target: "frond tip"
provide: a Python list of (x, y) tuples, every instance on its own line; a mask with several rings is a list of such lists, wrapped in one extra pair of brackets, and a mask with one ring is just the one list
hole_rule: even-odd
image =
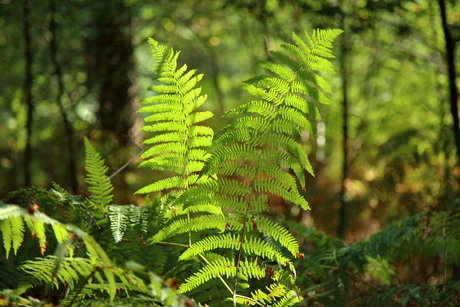
[[(201, 74), (196, 75), (196, 70), (188, 70), (186, 64), (178, 69), (177, 64), (179, 53), (158, 43), (151, 38), (149, 41), (155, 62), (152, 70), (155, 74), (153, 80), (160, 84), (149, 87), (156, 95), (141, 100), (142, 106), (138, 111), (146, 113), (145, 124), (142, 130), (153, 134), (143, 142), (150, 146), (143, 155), (144, 161), (140, 164), (154, 170), (175, 172), (176, 175), (156, 182), (135, 192), (140, 194), (156, 192), (169, 189), (186, 190), (191, 185), (196, 184), (196, 176), (189, 176), (195, 172), (200, 171), (208, 155), (206, 148), (211, 145), (214, 130), (198, 124), (214, 115), (210, 111), (196, 111), (205, 102), (207, 95), (201, 95), (201, 87), (197, 86), (198, 82), (203, 78)], [(206, 175), (200, 180), (206, 180)]]

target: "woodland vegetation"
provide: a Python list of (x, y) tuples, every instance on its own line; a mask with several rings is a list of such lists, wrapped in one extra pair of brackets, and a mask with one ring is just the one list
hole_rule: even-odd
[(0, 306), (458, 306), (460, 302), (460, 126), (458, 116), (460, 5), (456, 0), (253, 0), (206, 0), (28, 1), (0, 1), (0, 8), (0, 202)]

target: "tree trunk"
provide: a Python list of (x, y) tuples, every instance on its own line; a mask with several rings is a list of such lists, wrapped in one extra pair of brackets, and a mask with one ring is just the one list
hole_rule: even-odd
[(348, 48), (347, 31), (344, 30), (346, 26), (345, 22), (346, 16), (343, 12), (342, 19), (342, 28), (345, 32), (343, 33), (342, 38), (340, 62), (340, 67), (342, 82), (342, 122), (343, 120), (342, 133), (343, 137), (342, 144), (343, 164), (342, 162), (342, 177), (340, 197), (339, 222), (337, 232), (338, 237), (345, 240), (345, 230), (347, 222), (347, 211), (345, 198), (346, 194), (346, 182), (348, 175), (348, 167), (349, 169), (348, 160), (348, 110), (348, 79), (349, 75), (347, 67), (348, 55)]
[(66, 112), (62, 103), (61, 98), (64, 92), (61, 67), (58, 62), (57, 57), (58, 52), (57, 47), (57, 24), (55, 18), (56, 8), (54, 0), (51, 0), (50, 5), (50, 25), (49, 29), (53, 36), (53, 37), (50, 43), (50, 53), (51, 61), (54, 67), (54, 74), (56, 75), (58, 83), (58, 90), (56, 99), (61, 113), (67, 137), (68, 161), (68, 176), (70, 179), (70, 187), (69, 191), (72, 193), (77, 193), (77, 189), (78, 185), (77, 181), (76, 158), (76, 153), (74, 135), (74, 131), (72, 125), (68, 119)]
[(28, 187), (31, 183), (31, 163), (32, 157), (31, 138), (32, 132), (33, 112), (32, 91), (31, 93), (32, 83), (32, 54), (31, 49), (30, 26), (30, 11), (33, 4), (28, 0), (24, 0), (24, 25), (25, 51), (24, 55), (26, 63), (25, 70), (25, 81), (24, 86), (25, 98), (25, 102), (27, 109), (26, 136), (26, 142), (24, 154), (24, 159), (23, 163), (24, 167), (24, 185)]
[(444, 34), (446, 45), (446, 58), (445, 58), (448, 69), (449, 86), (450, 98), (450, 109), (453, 119), (453, 130), (457, 152), (457, 165), (460, 166), (460, 130), (459, 126), (458, 105), (457, 106), (458, 98), (458, 90), (456, 84), (455, 52), (455, 43), (452, 37), (450, 29), (447, 23), (446, 10), (445, 0), (438, 0), (441, 16), (442, 22), (442, 26)]
[(130, 9), (123, 2), (113, 1), (104, 2), (96, 1), (93, 5), (93, 24), (90, 28), (92, 33), (86, 44), (87, 54), (88, 74), (87, 87), (97, 90), (100, 106), (98, 115), (102, 128), (114, 134), (121, 144), (126, 144), (129, 139), (129, 132), (133, 124), (133, 101), (134, 95), (133, 90), (134, 63), (133, 54), (131, 16)]

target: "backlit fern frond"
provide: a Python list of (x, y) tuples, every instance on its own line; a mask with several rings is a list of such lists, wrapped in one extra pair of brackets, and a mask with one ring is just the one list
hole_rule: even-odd
[(104, 165), (104, 161), (99, 153), (95, 149), (91, 144), (85, 136), (85, 149), (86, 161), (85, 166), (88, 173), (86, 181), (89, 184), (88, 191), (92, 193), (90, 200), (99, 205), (103, 212), (105, 213), (113, 198), (113, 195), (111, 194), (113, 187), (109, 179), (106, 174), (108, 169), (108, 167)]
[[(143, 155), (144, 161), (140, 164), (155, 170), (176, 172), (174, 176), (160, 180), (137, 191), (137, 193), (150, 193), (170, 189), (184, 190), (198, 181), (198, 177), (193, 175), (202, 169), (204, 162), (209, 156), (204, 149), (210, 145), (213, 135), (213, 130), (208, 127), (196, 125), (214, 115), (208, 111), (195, 111), (206, 101), (206, 95), (201, 95), (201, 88), (196, 86), (201, 79), (203, 75), (195, 75), (196, 70), (188, 70), (186, 64), (178, 69), (177, 64), (179, 53), (150, 39), (150, 43), (155, 61), (153, 66), (154, 80), (160, 83), (149, 88), (157, 94), (141, 100), (142, 106), (139, 111), (149, 115), (144, 119), (145, 123), (142, 129), (154, 134), (143, 142), (150, 146)], [(206, 175), (199, 181), (206, 181)]]
[(304, 171), (314, 174), (307, 155), (297, 138), (304, 130), (314, 133), (313, 123), (318, 117), (318, 109), (315, 103), (330, 103), (324, 92), (331, 91), (329, 86), (317, 71), (333, 72), (328, 58), (333, 57), (330, 51), (331, 43), (342, 31), (338, 30), (317, 30), (311, 36), (305, 33), (303, 40), (296, 35), (292, 35), (295, 44), (281, 44), (282, 51), (269, 51), (278, 62), (260, 61), (261, 65), (273, 74), (257, 76), (246, 81), (245, 90), (259, 98), (228, 111), (224, 116), (234, 116), (238, 118), (216, 134), (211, 149), (212, 156), (208, 161), (203, 171), (207, 174), (217, 174), (221, 176), (239, 176), (245, 180), (223, 178), (218, 181), (216, 195), (236, 196), (241, 203), (232, 203), (232, 210), (242, 213), (247, 212), (248, 207), (261, 212), (264, 208), (254, 202), (256, 195), (267, 193), (279, 196), (300, 206), (304, 209), (309, 209), (308, 204), (298, 191), (298, 187), (305, 189)]
[(147, 206), (142, 207), (131, 205), (111, 205), (107, 208), (109, 209), (109, 214), (110, 226), (115, 242), (120, 242), (125, 234), (127, 227), (138, 227), (136, 228), (144, 233), (148, 232), (147, 231), (147, 217)]
[[(181, 294), (189, 291), (202, 284), (212, 279), (217, 278), (220, 276), (230, 277), (235, 276), (237, 272), (237, 268), (232, 260), (228, 259), (214, 261), (205, 266), (198, 272), (194, 274), (185, 281), (187, 282), (180, 286), (178, 290)], [(260, 267), (256, 261), (246, 260), (242, 260), (239, 264), (240, 273), (249, 278), (253, 278), (258, 279), (265, 277), (266, 273), (265, 269)]]
[[(3, 243), (6, 253), (7, 258), (12, 247), (14, 254), (16, 254), (23, 241), (24, 237), (24, 226), (23, 219), (18, 216), (10, 216), (12, 217), (2, 220), (1, 224), (1, 228), (3, 239)], [(0, 212), (3, 211), (0, 207)]]
[[(65, 225), (37, 210), (26, 210), (15, 205), (2, 205), (0, 208), (0, 217), (2, 224), (11, 219), (22, 218), (28, 226), (29, 230), (34, 238), (38, 241), (39, 248), (43, 254), (46, 250), (47, 239), (45, 229), (45, 225), (50, 225), (58, 242), (65, 245), (65, 247), (70, 248), (70, 234), (81, 239), (90, 257), (91, 264), (100, 266), (106, 277), (108, 285), (108, 291), (112, 299), (115, 295), (116, 290), (115, 283), (115, 278), (113, 273), (110, 268), (113, 266), (112, 262), (99, 244), (95, 241), (93, 237), (74, 225)], [(23, 237), (15, 235), (11, 243), (14, 247), (22, 243)], [(17, 222), (15, 225), (19, 225)]]
[[(182, 253), (178, 260), (182, 260), (205, 253), (203, 252), (214, 250), (219, 248), (239, 250), (240, 244), (240, 237), (230, 234), (222, 234), (224, 235), (210, 236), (194, 244), (183, 253)], [(252, 237), (247, 239), (242, 245), (242, 249), (246, 255), (255, 255), (275, 261), (284, 265), (288, 262), (288, 258), (284, 257), (281, 253), (274, 249), (268, 243), (257, 238)]]
[[(283, 306), (292, 306), (300, 301), (298, 294), (282, 284), (278, 283), (274, 283), (266, 288), (266, 293), (260, 289), (252, 293), (253, 300), (259, 302), (263, 303), (267, 306), (275, 306), (279, 307)], [(255, 305), (251, 300), (240, 298), (241, 299), (237, 300), (243, 304)]]
[(24, 224), (26, 224), (33, 238), (37, 240), (39, 248), (42, 254), (46, 251), (47, 238), (44, 226), (47, 224), (52, 226), (56, 240), (60, 243), (67, 241), (69, 236), (64, 225), (39, 211), (26, 210), (16, 205), (8, 205), (4, 204), (0, 206), (0, 212), (1, 228), (3, 240), (3, 244), (5, 248), (7, 258), (12, 247), (15, 254), (23, 242), (25, 229)]
[[(254, 222), (256, 223), (256, 227), (258, 231), (267, 236), (271, 237), (282, 246), (286, 248), (291, 254), (294, 257), (298, 256), (295, 254), (298, 252), (299, 246), (297, 241), (290, 232), (280, 225), (272, 221), (271, 221), (264, 217), (258, 217)], [(249, 229), (254, 228), (254, 225), (249, 224), (245, 226)]]
[(223, 232), (226, 226), (229, 222), (229, 218), (224, 216), (216, 216), (200, 215), (202, 216), (192, 217), (190, 220), (185, 217), (178, 219), (172, 219), (169, 224), (164, 227), (149, 240), (150, 243), (160, 242), (179, 234), (186, 233), (192, 231), (196, 232), (204, 230), (215, 229)]

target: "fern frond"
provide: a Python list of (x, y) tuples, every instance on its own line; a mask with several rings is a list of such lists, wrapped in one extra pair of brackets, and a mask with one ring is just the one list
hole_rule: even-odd
[(200, 231), (205, 230), (215, 229), (221, 232), (225, 231), (226, 224), (230, 223), (235, 221), (225, 216), (215, 216), (201, 215), (203, 216), (193, 217), (189, 219), (185, 218), (174, 220), (168, 225), (164, 227), (157, 233), (153, 237), (149, 239), (149, 243), (161, 242), (178, 234), (187, 233), (191, 231), (196, 232)]
[[(156, 170), (172, 171), (178, 174), (170, 178), (166, 178), (140, 189), (136, 193), (149, 193), (161, 191), (167, 189), (185, 190), (191, 185), (199, 183), (193, 178), (189, 178), (192, 173), (200, 170), (208, 156), (207, 152), (202, 149), (210, 146), (213, 135), (211, 128), (196, 125), (214, 115), (208, 111), (195, 111), (206, 101), (206, 95), (201, 95), (201, 88), (196, 86), (201, 79), (203, 75), (195, 75), (196, 70), (187, 70), (186, 64), (177, 69), (177, 59), (180, 54), (150, 39), (150, 43), (155, 61), (152, 71), (155, 73), (154, 80), (163, 83), (151, 87), (158, 95), (144, 99), (140, 102), (144, 105), (139, 111), (149, 113), (145, 120), (148, 125), (144, 125), (143, 130), (157, 133), (150, 138), (146, 139), (144, 143), (153, 145), (143, 153), (144, 161), (140, 164)], [(206, 181), (207, 177), (203, 177), (200, 181)]]
[[(225, 234), (223, 235), (209, 236), (189, 247), (179, 258), (179, 260), (185, 260), (208, 251), (214, 250), (219, 248), (239, 250), (240, 246), (240, 238), (231, 234)], [(284, 265), (288, 262), (288, 258), (284, 257), (281, 253), (272, 248), (268, 243), (253, 237), (249, 237), (243, 242), (242, 247), (245, 254), (260, 256), (280, 263)]]
[[(264, 217), (260, 217), (256, 220), (257, 224), (257, 230), (265, 235), (273, 238), (289, 251), (294, 257), (299, 249), (299, 245), (297, 241), (289, 231), (280, 225)], [(252, 226), (248, 225), (247, 227), (249, 228)]]
[[(22, 218), (18, 216), (12, 216), (9, 218), (1, 221), (1, 228), (3, 239), (3, 243), (6, 253), (6, 257), (7, 259), (12, 246), (15, 256), (18, 250), (22, 243), (24, 238), (24, 226)], [(0, 208), (0, 217), (2, 214), (2, 208)]]
[(47, 243), (45, 230), (44, 223), (41, 221), (31, 217), (32, 216), (24, 216), (24, 220), (29, 229), (31, 233), (33, 238), (35, 238), (38, 242), (40, 251), (42, 255), (45, 253), (46, 249), (46, 245)]
[[(176, 63), (179, 53), (160, 45), (154, 41), (150, 41), (156, 62), (154, 66), (155, 80), (162, 83), (150, 88), (159, 94), (143, 100), (140, 111), (150, 113), (142, 130), (153, 132), (153, 136), (144, 142), (152, 146), (144, 153), (142, 165), (158, 170), (175, 172), (172, 176), (140, 189), (137, 193), (148, 193), (169, 190), (167, 222), (156, 234), (149, 239), (149, 243), (164, 243), (167, 239), (184, 250), (180, 255), (176, 273), (181, 273), (184, 266), (193, 259), (194, 271), (200, 260), (204, 266), (187, 279), (178, 290), (183, 293), (195, 290), (197, 294), (209, 288), (209, 280), (219, 278), (222, 286), (231, 292), (231, 303), (260, 303), (272, 306), (291, 306), (300, 301), (294, 284), (295, 268), (286, 255), (298, 256), (299, 246), (293, 236), (284, 228), (259, 214), (270, 207), (270, 198), (275, 195), (300, 206), (304, 209), (309, 209), (308, 203), (300, 193), (299, 188), (305, 189), (305, 173), (314, 174), (304, 147), (298, 142), (298, 138), (304, 130), (316, 134), (316, 121), (320, 120), (318, 105), (331, 103), (325, 94), (331, 89), (319, 72), (333, 72), (330, 61), (332, 42), (342, 30), (318, 31), (302, 39), (293, 34), (293, 44), (281, 44), (281, 51), (269, 52), (277, 62), (259, 61), (260, 65), (269, 70), (269, 74), (253, 77), (245, 82), (244, 88), (257, 99), (226, 112), (225, 117), (235, 116), (236, 120), (226, 126), (214, 136), (211, 130), (197, 124), (213, 115), (209, 112), (197, 112), (196, 108), (202, 104), (206, 98), (196, 86), (202, 77), (187, 69), (186, 64), (178, 69)], [(260, 259), (278, 262), (281, 267), (288, 268), (285, 273), (277, 269), (270, 274), (270, 283), (266, 290), (259, 293), (260, 299), (246, 295), (249, 291), (240, 292), (251, 279), (259, 279), (267, 276), (265, 268), (260, 265)]]
[(121, 241), (126, 230), (129, 220), (128, 216), (126, 214), (126, 210), (125, 206), (112, 205), (108, 207), (109, 211), (109, 217), (112, 234), (116, 243)]
[(12, 245), (15, 254), (20, 246), (22, 245), (24, 238), (24, 221), (32, 235), (32, 237), (38, 241), (39, 248), (42, 254), (46, 251), (47, 239), (44, 225), (51, 225), (58, 243), (62, 243), (66, 241), (68, 237), (68, 233), (64, 225), (39, 211), (28, 212), (27, 210), (15, 205), (0, 205), (0, 212), (1, 228), (3, 239), (3, 243), (5, 248), (7, 258)]
[[(237, 269), (232, 261), (228, 259), (214, 261), (205, 266), (198, 272), (194, 274), (190, 277), (179, 287), (178, 292), (183, 293), (190, 291), (195, 288), (211, 279), (216, 278), (220, 276), (235, 276)], [(244, 276), (248, 276), (250, 278), (255, 278), (259, 279), (265, 277), (266, 274), (265, 270), (258, 265), (257, 260), (253, 261), (249, 260), (245, 260), (239, 262), (239, 268)]]
[(81, 278), (90, 275), (95, 266), (87, 259), (83, 258), (65, 258), (60, 261), (58, 270), (56, 270), (57, 262), (57, 258), (54, 256), (48, 256), (44, 258), (37, 258), (34, 260), (27, 260), (18, 268), (28, 274), (20, 279), (18, 290), (23, 293), (29, 288), (40, 285), (44, 283), (52, 285), (57, 289), (61, 286), (65, 285), (73, 289)]
[(108, 172), (108, 167), (104, 165), (104, 161), (99, 153), (95, 149), (91, 144), (85, 136), (85, 146), (86, 164), (85, 166), (88, 173), (86, 181), (89, 185), (88, 189), (92, 194), (89, 198), (95, 203), (99, 205), (105, 213), (107, 207), (111, 202), (114, 196), (111, 194), (113, 187), (109, 179), (106, 175), (107, 170)]

